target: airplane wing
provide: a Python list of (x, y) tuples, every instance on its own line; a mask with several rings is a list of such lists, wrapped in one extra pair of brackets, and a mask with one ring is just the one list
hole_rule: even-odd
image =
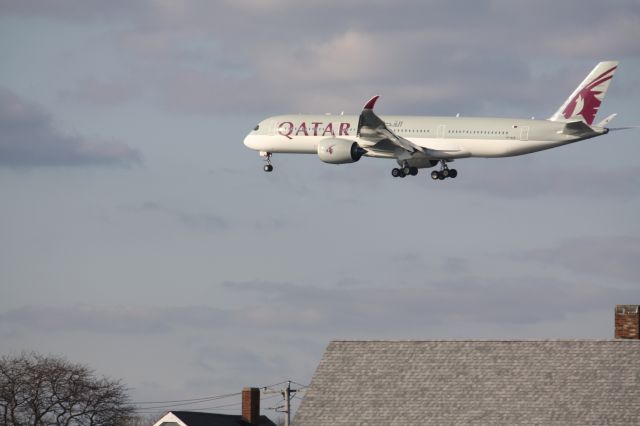
[(360, 115), (357, 130), (357, 134), (358, 138), (374, 143), (370, 146), (364, 146), (368, 150), (389, 153), (396, 153), (399, 148), (412, 156), (415, 154), (421, 154), (432, 159), (448, 158), (452, 155), (458, 154), (462, 152), (459, 148), (442, 150), (425, 147), (416, 144), (396, 134), (387, 127), (383, 120), (374, 113), (373, 108), (380, 96), (374, 96), (365, 105)]
[(424, 148), (419, 146), (389, 130), (384, 122), (373, 111), (373, 107), (380, 96), (373, 96), (365, 105), (359, 117), (357, 132), (357, 136), (367, 141), (374, 142), (373, 149), (385, 151), (392, 150), (397, 147), (401, 148), (410, 153), (421, 152), (425, 152)]

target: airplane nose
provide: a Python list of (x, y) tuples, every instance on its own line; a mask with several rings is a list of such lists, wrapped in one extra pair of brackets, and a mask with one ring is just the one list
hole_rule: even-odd
[(262, 139), (260, 135), (250, 134), (248, 134), (244, 139), (243, 143), (247, 147), (254, 150), (258, 150), (259, 151), (263, 149), (264, 144), (261, 139)]
[(250, 134), (248, 134), (244, 139), (243, 144), (249, 148), (253, 148), (251, 138), (252, 140), (252, 135)]

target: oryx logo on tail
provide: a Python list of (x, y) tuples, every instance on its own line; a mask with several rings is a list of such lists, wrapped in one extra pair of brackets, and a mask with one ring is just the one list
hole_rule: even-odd
[(563, 112), (563, 116), (568, 119), (576, 116), (581, 115), (586, 123), (592, 125), (609, 83), (612, 78), (617, 66), (614, 66), (599, 76), (592, 82), (580, 90), (569, 103)]
[(576, 89), (551, 118), (554, 121), (582, 121), (588, 125), (592, 125), (613, 76), (617, 68), (618, 61), (606, 61), (599, 63)]

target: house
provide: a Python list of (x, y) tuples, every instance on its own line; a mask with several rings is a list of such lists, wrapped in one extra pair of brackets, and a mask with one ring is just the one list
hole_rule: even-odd
[(247, 426), (251, 425), (268, 426), (276, 426), (273, 422), (265, 416), (260, 416), (260, 392), (258, 388), (244, 388), (242, 392), (242, 415), (230, 415), (190, 411), (170, 411), (160, 418), (153, 426)]
[(616, 309), (615, 340), (502, 340), (470, 341), (334, 341), (329, 344), (294, 419), (294, 426), (351, 425), (500, 424), (581, 425), (590, 424), (638, 424), (640, 417), (640, 312), (638, 305), (618, 305)]

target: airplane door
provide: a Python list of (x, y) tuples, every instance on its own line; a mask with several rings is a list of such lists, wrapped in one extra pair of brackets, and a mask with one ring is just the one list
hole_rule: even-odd
[(528, 126), (522, 126), (524, 127), (520, 127), (520, 140), (523, 141), (528, 141), (529, 139), (529, 131), (530, 127)]
[(444, 138), (445, 137), (445, 133), (446, 125), (442, 124), (437, 126), (437, 132), (436, 136), (440, 138)]

